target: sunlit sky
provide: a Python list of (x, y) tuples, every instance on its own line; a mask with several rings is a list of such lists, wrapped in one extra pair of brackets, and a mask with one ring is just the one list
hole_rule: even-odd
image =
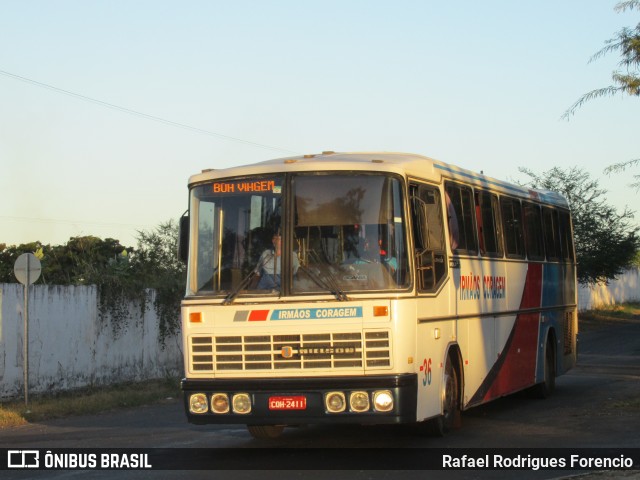
[(124, 246), (136, 246), (136, 232), (179, 217), (187, 208), (187, 177), (206, 168), (222, 168), (291, 155), (324, 151), (393, 151), (419, 153), (505, 180), (525, 180), (518, 166), (541, 172), (557, 166), (581, 166), (601, 181), (613, 206), (636, 208), (640, 194), (628, 187), (630, 173), (608, 177), (602, 172), (607, 165), (640, 157), (637, 98), (615, 97), (590, 101), (568, 121), (559, 118), (584, 92), (609, 85), (619, 58), (616, 52), (589, 64), (589, 58), (623, 27), (638, 24), (640, 12), (615, 13), (616, 1), (598, 0), (374, 1), (300, 1), (129, 1), (14, 1), (0, 0), (0, 243), (15, 244), (37, 241), (57, 246), (80, 234), (119, 239)]

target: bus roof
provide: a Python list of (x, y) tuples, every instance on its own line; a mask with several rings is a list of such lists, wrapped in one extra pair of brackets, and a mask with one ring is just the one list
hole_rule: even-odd
[(546, 190), (529, 188), (497, 179), (421, 155), (405, 153), (379, 152), (356, 152), (350, 153), (324, 152), (320, 154), (303, 155), (273, 159), (252, 164), (222, 169), (208, 169), (190, 177), (189, 185), (197, 184), (223, 178), (276, 173), (318, 171), (377, 171), (395, 173), (405, 177), (423, 179), (441, 183), (443, 179), (452, 179), (476, 186), (488, 188), (497, 192), (567, 208), (569, 207), (567, 200), (559, 193)]

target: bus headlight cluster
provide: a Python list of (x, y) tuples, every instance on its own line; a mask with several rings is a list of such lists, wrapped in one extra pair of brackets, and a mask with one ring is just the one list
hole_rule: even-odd
[(359, 391), (345, 392), (337, 391), (329, 392), (324, 395), (325, 410), (329, 413), (338, 413), (345, 412), (348, 406), (350, 412), (359, 413), (372, 411), (377, 412), (388, 412), (394, 409), (394, 398), (391, 390), (377, 390), (375, 391)]
[(338, 413), (342, 412), (346, 410), (346, 403), (345, 394), (342, 392), (330, 392), (325, 395), (325, 402), (326, 410), (331, 413)]
[(369, 394), (365, 391), (357, 391), (351, 393), (349, 398), (350, 410), (357, 412), (364, 412), (369, 410), (370, 406), (369, 398)]
[(222, 414), (228, 413), (230, 410), (229, 396), (225, 393), (216, 393), (211, 396), (211, 409), (213, 413)]
[(383, 390), (374, 392), (373, 396), (374, 410), (381, 412), (387, 412), (393, 410), (394, 406), (394, 400), (392, 392), (388, 390)]
[(249, 395), (244, 393), (240, 393), (242, 394), (237, 394), (233, 396), (232, 402), (233, 408), (233, 412), (239, 414), (247, 414), (251, 412), (251, 401)]
[(232, 410), (235, 414), (247, 414), (251, 412), (252, 404), (250, 396), (245, 393), (232, 394), (231, 399), (229, 395), (225, 393), (213, 393), (209, 400), (206, 394), (202, 393), (194, 393), (189, 398), (189, 409), (192, 414), (204, 414), (210, 411), (215, 414), (224, 414), (228, 413)]
[(200, 414), (207, 413), (208, 409), (208, 404), (206, 395), (202, 393), (197, 393), (190, 396), (189, 402), (189, 406), (190, 412), (196, 414)]

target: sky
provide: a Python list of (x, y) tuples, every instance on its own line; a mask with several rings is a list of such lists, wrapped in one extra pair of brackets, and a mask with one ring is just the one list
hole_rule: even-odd
[(639, 22), (640, 12), (615, 13), (616, 0), (459, 1), (293, 0), (217, 1), (107, 0), (0, 1), (0, 243), (11, 245), (37, 241), (53, 245), (65, 244), (71, 237), (86, 235), (118, 239), (123, 245), (136, 247), (138, 231), (150, 231), (165, 221), (179, 218), (187, 208), (189, 176), (207, 168), (224, 168), (286, 156), (331, 151), (383, 151), (421, 154), (505, 180), (527, 181), (519, 166), (541, 173), (556, 166), (584, 168), (608, 190), (608, 202), (622, 210), (626, 205), (635, 210), (640, 194), (628, 186), (632, 172), (606, 177), (604, 167), (640, 157), (637, 117), (639, 99), (621, 96), (594, 100), (582, 106), (568, 122), (560, 117), (583, 93), (609, 85), (620, 56), (616, 53), (588, 62), (619, 29)]

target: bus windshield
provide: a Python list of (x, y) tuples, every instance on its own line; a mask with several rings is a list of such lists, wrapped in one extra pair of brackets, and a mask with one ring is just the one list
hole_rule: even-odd
[(294, 205), (294, 232), (298, 248), (301, 267), (293, 280), (293, 290), (298, 293), (321, 292), (333, 287), (343, 291), (361, 291), (406, 288), (408, 280), (401, 182), (397, 178), (381, 174), (357, 175), (341, 174), (317, 175), (297, 175), (292, 182)]
[(191, 194), (192, 250), (188, 294), (193, 295), (250, 295), (319, 294), (407, 288), (409, 280), (403, 215), (402, 183), (400, 179), (384, 174), (315, 174), (268, 175), (220, 180), (193, 187)]

